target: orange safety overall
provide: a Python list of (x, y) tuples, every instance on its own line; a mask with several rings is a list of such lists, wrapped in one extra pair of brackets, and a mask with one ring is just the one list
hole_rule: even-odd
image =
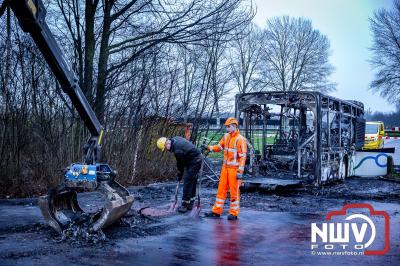
[(246, 159), (247, 146), (245, 137), (241, 136), (239, 130), (232, 133), (226, 133), (220, 141), (218, 145), (210, 146), (207, 148), (211, 151), (215, 152), (224, 151), (224, 158), (223, 165), (221, 170), (219, 184), (215, 202), (211, 211), (217, 214), (222, 214), (224, 205), (229, 187), (230, 192), (230, 208), (229, 213), (235, 216), (238, 216), (240, 209), (240, 193), (239, 189), (240, 185), (238, 181), (237, 176), (241, 177), (243, 173)]

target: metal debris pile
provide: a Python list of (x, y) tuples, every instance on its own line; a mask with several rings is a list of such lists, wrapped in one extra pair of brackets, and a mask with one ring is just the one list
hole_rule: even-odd
[(71, 222), (69, 223), (67, 228), (62, 231), (62, 236), (60, 241), (70, 240), (73, 242), (82, 242), (93, 243), (95, 244), (103, 241), (106, 239), (105, 235), (102, 230), (93, 231), (89, 230), (90, 226), (93, 222), (94, 218), (97, 215), (84, 213), (79, 216)]

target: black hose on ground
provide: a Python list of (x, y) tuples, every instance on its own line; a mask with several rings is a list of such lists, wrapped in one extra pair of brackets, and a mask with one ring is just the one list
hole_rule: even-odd
[(8, 6), (9, 2), (9, 0), (4, 0), (0, 7), (0, 18), (1, 18), (5, 11)]

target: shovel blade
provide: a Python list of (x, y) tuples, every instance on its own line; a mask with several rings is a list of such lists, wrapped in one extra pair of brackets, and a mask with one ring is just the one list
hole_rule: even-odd
[(173, 202), (175, 203), (171, 203), (170, 208), (169, 206), (168, 212), (169, 212), (173, 213), (177, 211), (178, 207), (178, 206), (177, 202)]
[(200, 215), (201, 209), (202, 208), (196, 208), (198, 207), (194, 208), (193, 208), (190, 214), (190, 216), (194, 217), (198, 217)]
[(201, 207), (200, 204), (197, 204), (196, 207), (195, 205), (191, 211), (190, 216), (194, 217), (198, 217), (199, 216), (201, 211)]

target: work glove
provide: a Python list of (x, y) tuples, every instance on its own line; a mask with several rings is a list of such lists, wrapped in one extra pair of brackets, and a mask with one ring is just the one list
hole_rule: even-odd
[(200, 147), (202, 151), (204, 151), (208, 150), (208, 145), (204, 144), (203, 143)]

